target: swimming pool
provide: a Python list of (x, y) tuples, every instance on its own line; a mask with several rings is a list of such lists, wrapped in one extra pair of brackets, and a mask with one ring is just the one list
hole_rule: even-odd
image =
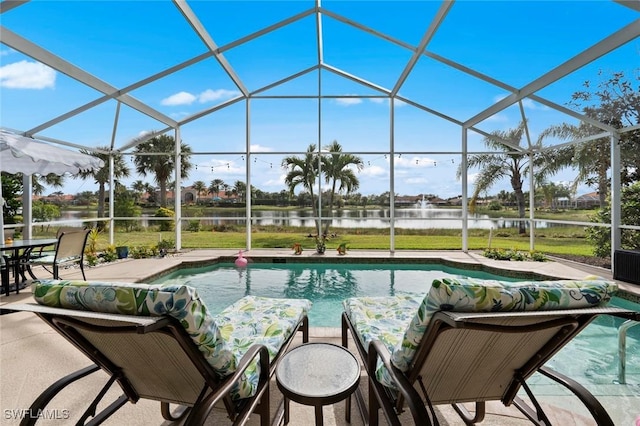
[(516, 280), (480, 271), (459, 269), (438, 264), (366, 264), (348, 263), (338, 264), (316, 263), (289, 263), (285, 264), (253, 263), (246, 268), (238, 268), (232, 263), (222, 263), (199, 268), (180, 269), (153, 282), (164, 284), (182, 284), (195, 287), (209, 309), (213, 314), (219, 312), (245, 295), (285, 298), (305, 298), (312, 301), (313, 305), (309, 315), (309, 323), (311, 327), (340, 327), (343, 300), (351, 297), (368, 296), (382, 296), (402, 294), (411, 294), (422, 297), (426, 294), (435, 278), (464, 276), (486, 279)]
[[(435, 278), (458, 276), (515, 281), (520, 279), (500, 276), (481, 271), (461, 269), (438, 264), (350, 263), (329, 264), (325, 263), (292, 263), (280, 264), (255, 262), (244, 268), (238, 268), (232, 263), (220, 263), (205, 267), (181, 269), (158, 279), (154, 283), (189, 285), (195, 287), (212, 313), (217, 313), (246, 294), (271, 297), (307, 298), (314, 301), (309, 317), (310, 327), (339, 327), (343, 300), (350, 297), (412, 294), (423, 298)], [(618, 328), (623, 321), (606, 315), (598, 318), (549, 361), (548, 365), (585, 385), (603, 404), (616, 424), (630, 424), (640, 412), (636, 407), (640, 401), (640, 325), (628, 330), (626, 346), (626, 385), (618, 384)], [(540, 375), (535, 375), (529, 380), (538, 395), (544, 395), (549, 402), (580, 413), (583, 408), (567, 397), (564, 389)], [(611, 304), (640, 311), (640, 305), (615, 297)]]

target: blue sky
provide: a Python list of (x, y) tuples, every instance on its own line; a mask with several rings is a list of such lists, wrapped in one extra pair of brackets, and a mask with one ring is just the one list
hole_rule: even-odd
[[(463, 1), (455, 3), (426, 49), (433, 54), (458, 63), (519, 89), (639, 17), (637, 12), (611, 1), (573, 1), (509, 2)], [(147, 1), (33, 1), (2, 14), (2, 26), (115, 87), (122, 88), (206, 52), (206, 47), (172, 3)], [(218, 153), (192, 156), (195, 166), (185, 184), (198, 180), (222, 179), (229, 184), (244, 179), (246, 167), (250, 167), (252, 183), (264, 191), (283, 190), (282, 152), (301, 152), (318, 139), (318, 101), (314, 99), (255, 99), (251, 101), (250, 160), (238, 154), (246, 145), (246, 103), (240, 102), (182, 127), (182, 139), (196, 152)], [(455, 175), (461, 156), (449, 152), (460, 150), (460, 127), (405, 103), (395, 107), (394, 150), (406, 153), (394, 157), (396, 192), (400, 194), (434, 193), (446, 198), (462, 193)], [(102, 94), (1, 44), (0, 49), (0, 100), (1, 126), (26, 131), (97, 98)], [(366, 165), (359, 175), (363, 194), (380, 193), (389, 190), (390, 159), (381, 153), (390, 149), (389, 102), (383, 98), (322, 99), (321, 145), (338, 140), (345, 151), (357, 153)], [(285, 27), (224, 51), (224, 57), (250, 92), (317, 64), (315, 18), (312, 14)], [(382, 87), (392, 88), (410, 59), (411, 51), (325, 15), (322, 20), (324, 63)], [(399, 95), (464, 122), (508, 94), (504, 90), (422, 56), (400, 89)], [(240, 95), (240, 91), (215, 59), (211, 58), (132, 91), (130, 95), (177, 121)], [(194, 1), (189, 4), (218, 47), (224, 48), (261, 29), (313, 7), (313, 1), (250, 2)], [(324, 1), (321, 5), (334, 14), (372, 28), (404, 44), (417, 46), (440, 6), (440, 2)], [(585, 80), (602, 81), (597, 72), (624, 71), (628, 77), (638, 78), (640, 63), (640, 42), (638, 38), (540, 91), (537, 95), (564, 106)], [(109, 145), (113, 134), (116, 102), (110, 101), (42, 131), (42, 135), (89, 147)], [(380, 93), (327, 71), (315, 71), (263, 93), (277, 95), (307, 95), (316, 93), (320, 76), (323, 95), (372, 96)], [(115, 136), (116, 148), (145, 132), (166, 127), (123, 104)], [(575, 121), (541, 104), (525, 99), (524, 106), (533, 140), (549, 125)], [(516, 127), (521, 119), (518, 107), (512, 106), (477, 125), (486, 132)], [(71, 193), (95, 189), (94, 183), (70, 179), (63, 190)], [(483, 151), (482, 136), (470, 131), (469, 149)], [(569, 170), (552, 180), (566, 182), (574, 176)], [(510, 188), (506, 181), (491, 192)], [(127, 183), (141, 178), (134, 173)]]

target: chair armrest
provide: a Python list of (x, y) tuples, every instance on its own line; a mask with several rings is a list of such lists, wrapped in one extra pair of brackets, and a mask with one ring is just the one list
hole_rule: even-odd
[[(380, 340), (372, 340), (369, 345), (368, 357), (367, 361), (368, 365), (368, 369), (371, 373), (369, 377), (371, 381), (378, 389), (382, 389), (383, 385), (378, 381), (375, 375), (378, 360), (381, 361), (395, 382), (399, 391), (405, 399), (416, 424), (432, 424), (431, 418), (421, 397), (402, 371), (401, 371), (391, 363), (390, 354), (386, 346)], [(379, 399), (379, 401), (386, 411), (390, 407)]]
[[(220, 387), (214, 392), (207, 396), (190, 414), (186, 422), (188, 425), (194, 419), (196, 424), (201, 424), (208, 416), (216, 404), (229, 394), (236, 383), (244, 374), (246, 370), (250, 367), (255, 359), (259, 356), (260, 376), (258, 388), (256, 394), (262, 393), (269, 383), (269, 352), (265, 345), (259, 344), (254, 344), (249, 349), (242, 357), (235, 372), (231, 375), (226, 377)], [(256, 401), (261, 399), (257, 396)], [(253, 410), (249, 410), (248, 415)]]

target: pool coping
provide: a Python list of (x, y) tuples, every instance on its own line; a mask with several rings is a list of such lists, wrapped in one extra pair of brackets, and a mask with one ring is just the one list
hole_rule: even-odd
[[(251, 262), (283, 262), (312, 263), (316, 262), (345, 263), (369, 263), (373, 264), (388, 263), (419, 263), (426, 264), (441, 263), (447, 266), (486, 272), (513, 278), (532, 279), (583, 279), (589, 276), (597, 276), (616, 282), (619, 288), (619, 296), (636, 303), (640, 303), (640, 286), (613, 279), (611, 270), (550, 257), (548, 262), (516, 261), (505, 261), (489, 259), (483, 256), (481, 251), (463, 252), (459, 250), (423, 251), (353, 250), (349, 250), (346, 255), (340, 255), (331, 249), (321, 256), (310, 250), (305, 251), (300, 255), (294, 255), (291, 249), (253, 249), (243, 251), (243, 256)], [(189, 268), (233, 261), (238, 255), (238, 249), (188, 249), (160, 258), (133, 259), (129, 258), (85, 268), (87, 280), (109, 282), (148, 282), (181, 268)], [(60, 271), (63, 279), (82, 279), (80, 268), (71, 268)], [(15, 301), (15, 292), (8, 296), (0, 295), (0, 305)], [(51, 273), (36, 270), (37, 277), (48, 277)]]

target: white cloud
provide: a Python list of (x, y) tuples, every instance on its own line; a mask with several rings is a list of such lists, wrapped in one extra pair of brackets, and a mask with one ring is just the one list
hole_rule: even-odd
[(161, 101), (161, 105), (167, 106), (190, 105), (196, 100), (196, 96), (190, 93), (182, 91), (182, 92), (177, 93), (166, 98)]
[(265, 147), (258, 144), (251, 144), (250, 147), (251, 152), (271, 152), (274, 150), (273, 149), (269, 147)]
[(43, 64), (36, 62), (31, 62), (25, 60), (0, 67), (0, 87), (16, 89), (42, 89), (55, 87), (56, 73), (53, 69)]
[(286, 176), (286, 174), (279, 174), (277, 178), (273, 179), (268, 179), (265, 181), (260, 183), (260, 185), (264, 185), (266, 187), (273, 187), (279, 189), (284, 189), (284, 185)]
[(363, 175), (364, 176), (386, 176), (388, 173), (388, 169), (379, 166), (373, 165), (371, 166), (365, 166), (359, 173)]
[(411, 157), (405, 157), (396, 158), (395, 162), (395, 166), (400, 168), (401, 167), (409, 167), (413, 168), (417, 167), (421, 168), (430, 167), (435, 167), (437, 164), (437, 160), (427, 157), (419, 157), (415, 156)]
[(484, 120), (484, 121), (498, 123), (504, 123), (509, 122), (509, 118), (505, 115), (500, 113), (497, 113), (493, 115)]
[(473, 174), (468, 174), (467, 177), (468, 183), (475, 183), (479, 176), (479, 173), (471, 173)]
[(240, 94), (236, 91), (223, 89), (211, 90), (213, 89), (208, 89), (196, 95), (185, 91), (182, 91), (166, 98), (161, 101), (161, 105), (167, 106), (190, 105), (197, 100), (200, 103), (205, 103), (225, 99), (229, 99)]
[(198, 102), (203, 103), (225, 99), (229, 99), (233, 97), (237, 96), (241, 93), (237, 91), (228, 90), (224, 89), (211, 90), (213, 89), (208, 89), (198, 95)]
[(183, 112), (179, 112), (171, 113), (170, 116), (175, 119), (178, 120), (187, 116), (191, 114), (190, 113), (185, 111), (181, 111)]
[(245, 167), (244, 162), (240, 163), (237, 159), (233, 160), (211, 159), (204, 164), (198, 165), (198, 168), (203, 170), (208, 176), (225, 175), (237, 175), (245, 173)]
[[(369, 99), (372, 103), (379, 104), (389, 105), (390, 101), (388, 98), (369, 98)], [(396, 108), (405, 106), (408, 104), (403, 101), (396, 99), (394, 104)]]
[(537, 103), (530, 99), (527, 98), (522, 100), (523, 106), (524, 108), (532, 110), (549, 110), (549, 108), (544, 105)]
[(11, 49), (0, 49), (0, 56), (5, 56), (11, 54), (15, 52), (15, 50)]
[(338, 105), (348, 106), (360, 104), (362, 103), (362, 99), (358, 98), (339, 98), (335, 100)]
[(413, 185), (417, 185), (416, 184), (420, 185), (428, 183), (428, 181), (426, 178), (420, 177), (415, 177), (411, 178), (408, 178), (403, 181), (407, 184)]

